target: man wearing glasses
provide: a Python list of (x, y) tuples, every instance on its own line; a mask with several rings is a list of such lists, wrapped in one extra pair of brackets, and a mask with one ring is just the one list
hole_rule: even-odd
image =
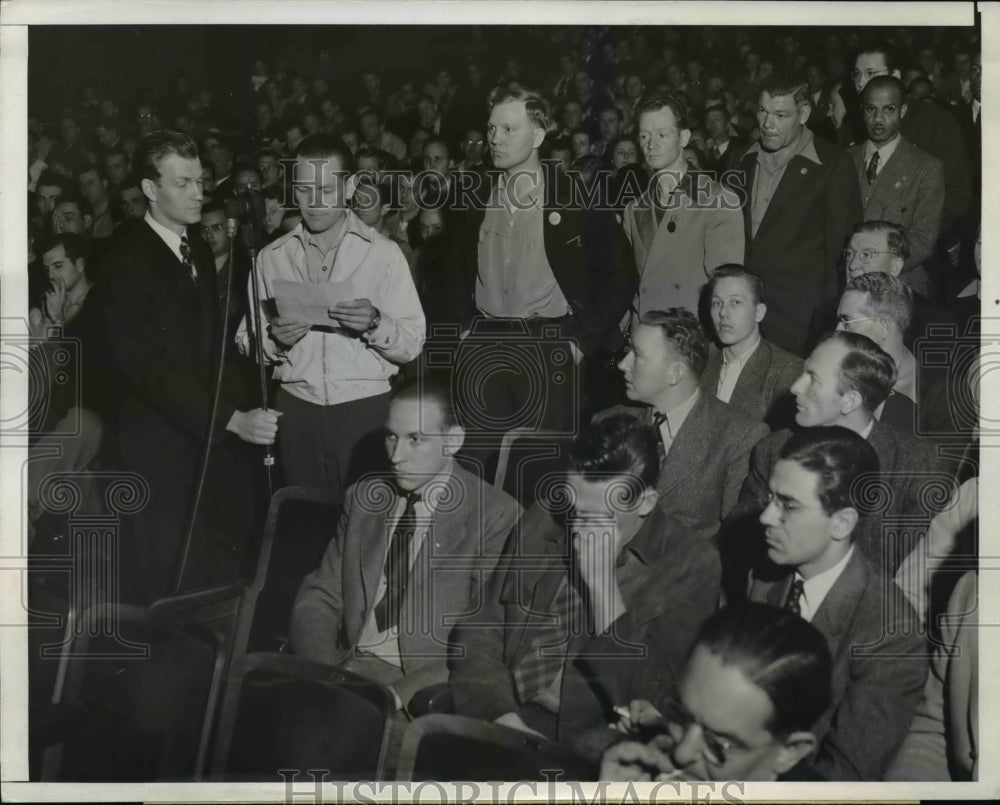
[[(896, 381), (897, 371), (893, 359), (866, 336), (847, 331), (839, 331), (825, 335), (805, 361), (803, 372), (791, 387), (796, 406), (795, 423), (799, 434), (814, 428), (837, 426), (852, 431), (868, 441), (877, 455), (886, 481), (893, 492), (885, 515), (909, 514), (918, 515), (923, 512), (921, 497), (921, 475), (937, 467), (933, 451), (913, 435), (878, 419)], [(773, 433), (756, 444), (751, 454), (750, 469), (741, 493), (742, 505), (732, 517), (744, 516), (768, 497), (768, 484), (785, 444), (797, 435), (790, 428)], [(887, 543), (882, 535), (880, 517), (870, 517), (861, 526), (855, 540), (860, 549), (874, 565), (893, 573), (915, 543), (914, 535)]]
[(908, 111), (901, 82), (892, 76), (875, 76), (864, 88), (861, 98), (864, 123), (868, 135), (867, 140), (849, 148), (861, 188), (865, 219), (887, 220), (898, 224), (906, 230), (911, 254), (903, 264), (904, 280), (917, 290), (927, 293), (930, 280), (923, 264), (932, 256), (938, 236), (944, 202), (944, 171), (942, 163), (900, 135), (900, 127)]
[(759, 519), (765, 530), (768, 562), (754, 573), (750, 599), (787, 609), (812, 623), (827, 639), (833, 660), (832, 704), (814, 730), (820, 742), (814, 766), (828, 780), (880, 781), (907, 733), (927, 675), (923, 638), (917, 632), (918, 617), (895, 584), (886, 581), (861, 550), (855, 550), (855, 536), (865, 516), (856, 501), (868, 499), (860, 484), (878, 482), (879, 461), (873, 446), (857, 434), (838, 426), (803, 429), (783, 445), (768, 482), (767, 505)]

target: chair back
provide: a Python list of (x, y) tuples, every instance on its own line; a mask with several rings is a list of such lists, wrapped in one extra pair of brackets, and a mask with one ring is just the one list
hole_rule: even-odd
[(573, 437), (566, 434), (530, 429), (514, 429), (506, 433), (502, 440), (494, 485), (503, 490), (518, 500), (526, 510), (539, 498), (545, 499), (553, 488), (563, 482), (568, 464), (568, 450)]

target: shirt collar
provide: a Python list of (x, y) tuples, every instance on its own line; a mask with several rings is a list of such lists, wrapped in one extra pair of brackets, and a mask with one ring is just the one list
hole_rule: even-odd
[[(337, 246), (341, 243), (350, 235), (355, 235), (367, 242), (371, 242), (371, 238), (360, 226), (360, 220), (351, 210), (347, 210), (342, 234)], [(293, 235), (302, 245), (305, 248), (310, 245), (314, 245), (318, 246), (313, 235), (304, 227), (304, 223), (299, 223), (293, 231)]]
[(873, 428), (876, 421), (875, 417), (872, 417), (868, 424), (859, 434), (863, 438), (868, 441)]
[(896, 149), (901, 139), (901, 135), (898, 132), (894, 139), (877, 147), (870, 139), (866, 140), (865, 163), (869, 162), (874, 152), (877, 150), (879, 154), (880, 162), (885, 163), (892, 155)]
[(536, 175), (539, 180), (533, 185), (526, 183), (523, 179), (518, 183), (518, 187), (529, 187), (528, 191), (518, 199), (518, 203), (512, 210), (507, 205), (508, 198), (507, 187), (507, 176), (502, 172), (495, 187), (496, 198), (510, 211), (519, 211), (524, 210), (530, 205), (541, 209), (543, 205), (544, 177), (540, 170)]
[(854, 551), (853, 543), (847, 553), (833, 566), (807, 580), (802, 579), (801, 575), (796, 570), (795, 579), (803, 581), (803, 595), (813, 617), (846, 567)]
[(666, 422), (669, 427), (672, 438), (676, 439), (678, 431), (697, 402), (700, 396), (700, 389), (696, 388), (693, 394), (686, 400), (669, 411), (662, 412), (666, 417)]
[(147, 209), (144, 220), (182, 262), (184, 262), (180, 252), (181, 240), (181, 235), (157, 222)]
[(975, 279), (966, 286), (963, 290), (958, 293), (958, 298), (964, 298), (973, 296), (978, 297), (980, 296), (980, 279)]
[[(420, 501), (427, 510), (429, 514), (433, 514), (442, 499), (447, 500), (452, 493), (447, 489), (453, 473), (454, 465), (454, 459), (449, 459), (445, 468), (415, 491), (420, 495)], [(397, 488), (397, 493), (402, 497), (407, 494)]]
[[(815, 147), (814, 138), (811, 130), (804, 127), (798, 143), (794, 148), (788, 162), (796, 156), (800, 156), (819, 165), (822, 164)], [(747, 150), (747, 154), (753, 153), (759, 157), (768, 153), (762, 150), (758, 141), (752, 144)]]

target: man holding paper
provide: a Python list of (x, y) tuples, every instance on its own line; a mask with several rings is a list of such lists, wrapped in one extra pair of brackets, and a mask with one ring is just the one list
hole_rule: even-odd
[[(293, 177), (294, 196), (303, 217), (302, 225), (262, 249), (255, 267), (260, 284), (263, 351), (280, 386), (274, 406), (283, 413), (279, 452), (286, 483), (330, 489), (338, 498), (346, 486), (367, 471), (378, 469), (385, 451), (377, 448), (388, 410), (390, 379), (401, 365), (417, 358), (425, 337), (425, 320), (406, 260), (396, 244), (367, 226), (347, 207), (346, 180), (354, 168), (351, 151), (339, 138), (322, 133), (306, 138), (297, 148)], [(244, 320), (236, 337), (241, 350), (248, 351), (252, 322)]]

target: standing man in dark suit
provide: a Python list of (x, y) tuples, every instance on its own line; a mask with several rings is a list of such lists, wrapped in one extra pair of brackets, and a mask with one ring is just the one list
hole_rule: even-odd
[(794, 416), (794, 405), (789, 388), (802, 371), (802, 360), (764, 339), (760, 333), (760, 325), (767, 313), (764, 283), (760, 277), (738, 265), (723, 265), (716, 269), (706, 288), (715, 335), (722, 349), (712, 348), (700, 384), (702, 391), (745, 412), (758, 421), (763, 421), (773, 430), (790, 425)]
[(708, 358), (708, 343), (694, 314), (682, 309), (648, 312), (633, 330), (627, 354), (618, 365), (624, 376), (627, 396), (644, 407), (618, 406), (598, 415), (599, 419), (625, 410), (656, 429), (661, 453), (661, 469), (658, 490), (661, 508), (688, 525), (692, 532), (709, 541), (735, 505), (748, 468), (748, 456), (753, 446), (769, 432), (764, 423), (700, 390), (699, 383)]
[(461, 468), (453, 459), (465, 436), (456, 418), (448, 390), (423, 376), (404, 382), (394, 391), (387, 418), (385, 443), (392, 467), (391, 479), (368, 477), (347, 489), (343, 514), (318, 569), (304, 578), (293, 609), (290, 635), (294, 653), (362, 674), (392, 687), (402, 707), (418, 689), (447, 681), (446, 658), (457, 651), (448, 638), (453, 619), (479, 606), (482, 588), (522, 510), (514, 499)]
[(848, 151), (854, 163), (862, 193), (864, 220), (883, 220), (898, 224), (906, 231), (910, 254), (903, 266), (903, 279), (916, 290), (928, 294), (930, 281), (923, 264), (933, 255), (938, 237), (945, 192), (944, 168), (941, 162), (912, 144), (898, 132), (907, 112), (902, 83), (892, 76), (876, 76), (864, 88), (861, 99), (864, 122), (868, 136), (864, 142), (851, 147)]
[[(616, 719), (613, 708), (641, 697), (662, 706), (679, 674), (699, 625), (718, 606), (718, 551), (656, 505), (658, 465), (656, 440), (650, 429), (625, 414), (604, 419), (579, 435), (571, 448), (567, 483), (571, 508), (552, 500), (535, 502), (508, 543), (486, 593), (482, 608), (458, 624), (452, 639), (464, 648), (463, 658), (452, 661), (450, 681), (456, 712), (569, 743), (591, 727), (611, 738), (607, 725)], [(595, 735), (598, 751), (607, 743)]]
[(750, 146), (738, 164), (745, 178), (744, 223), (747, 244), (745, 266), (765, 279), (768, 288), (769, 316), (763, 330), (768, 339), (793, 354), (804, 355), (811, 316), (822, 300), (838, 292), (836, 265), (853, 226), (861, 217), (861, 199), (856, 175), (848, 154), (815, 136), (805, 125), (810, 113), (809, 86), (805, 78), (773, 76), (760, 85), (757, 116), (761, 132), (761, 141)]
[[(473, 333), (459, 349), (457, 362), (474, 368), (458, 382), (477, 384), (462, 390), (468, 411), (481, 398), (482, 410), (475, 411), (480, 430), (505, 430), (515, 427), (544, 427), (572, 433), (579, 421), (578, 385), (573, 381), (580, 369), (592, 369), (596, 375), (608, 361), (623, 317), (636, 291), (636, 275), (630, 247), (612, 212), (582, 199), (577, 183), (543, 168), (538, 155), (550, 117), (549, 103), (534, 91), (497, 89), (489, 95), (490, 116), (486, 131), (494, 166), (503, 172), (485, 208), (470, 193), (458, 202), (466, 208), (448, 266), (453, 307), (464, 334)], [(512, 353), (531, 363), (532, 370), (525, 372), (523, 363), (511, 368)], [(486, 377), (477, 374), (487, 364), (498, 368)], [(594, 393), (607, 393), (607, 384), (593, 383)], [(484, 458), (488, 473), (496, 455)]]
[(136, 585), (131, 594), (144, 598), (167, 592), (180, 561), (179, 553), (196, 495), (201, 461), (212, 423), (212, 459), (200, 503), (185, 588), (233, 580), (243, 571), (250, 547), (247, 538), (256, 525), (243, 520), (253, 512), (246, 504), (247, 488), (240, 484), (247, 470), (238, 443), (273, 444), (278, 428), (278, 413), (259, 409), (247, 410), (224, 374), (218, 405), (213, 410), (213, 389), (219, 364), (222, 331), (216, 293), (216, 270), (211, 252), (204, 240), (187, 231), (201, 220), (202, 203), (201, 164), (195, 143), (186, 134), (155, 130), (141, 139), (133, 158), (149, 208), (143, 223), (124, 235), (107, 256), (100, 297), (110, 348), (121, 374), (120, 416), (110, 438), (123, 468), (141, 474), (149, 485), (149, 504), (134, 517), (135, 532), (123, 543), (122, 582)]
[(880, 781), (907, 733), (928, 673), (923, 639), (918, 630), (919, 618), (898, 588), (880, 573), (854, 545), (854, 536), (862, 515), (857, 502), (865, 500), (864, 477), (880, 471), (875, 449), (860, 436), (844, 428), (809, 428), (793, 436), (782, 448), (768, 482), (768, 504), (759, 518), (765, 529), (769, 565), (754, 574), (750, 600), (785, 607), (813, 624), (827, 639), (833, 660), (832, 703), (814, 731), (819, 742), (814, 764), (817, 771), (830, 781)]

